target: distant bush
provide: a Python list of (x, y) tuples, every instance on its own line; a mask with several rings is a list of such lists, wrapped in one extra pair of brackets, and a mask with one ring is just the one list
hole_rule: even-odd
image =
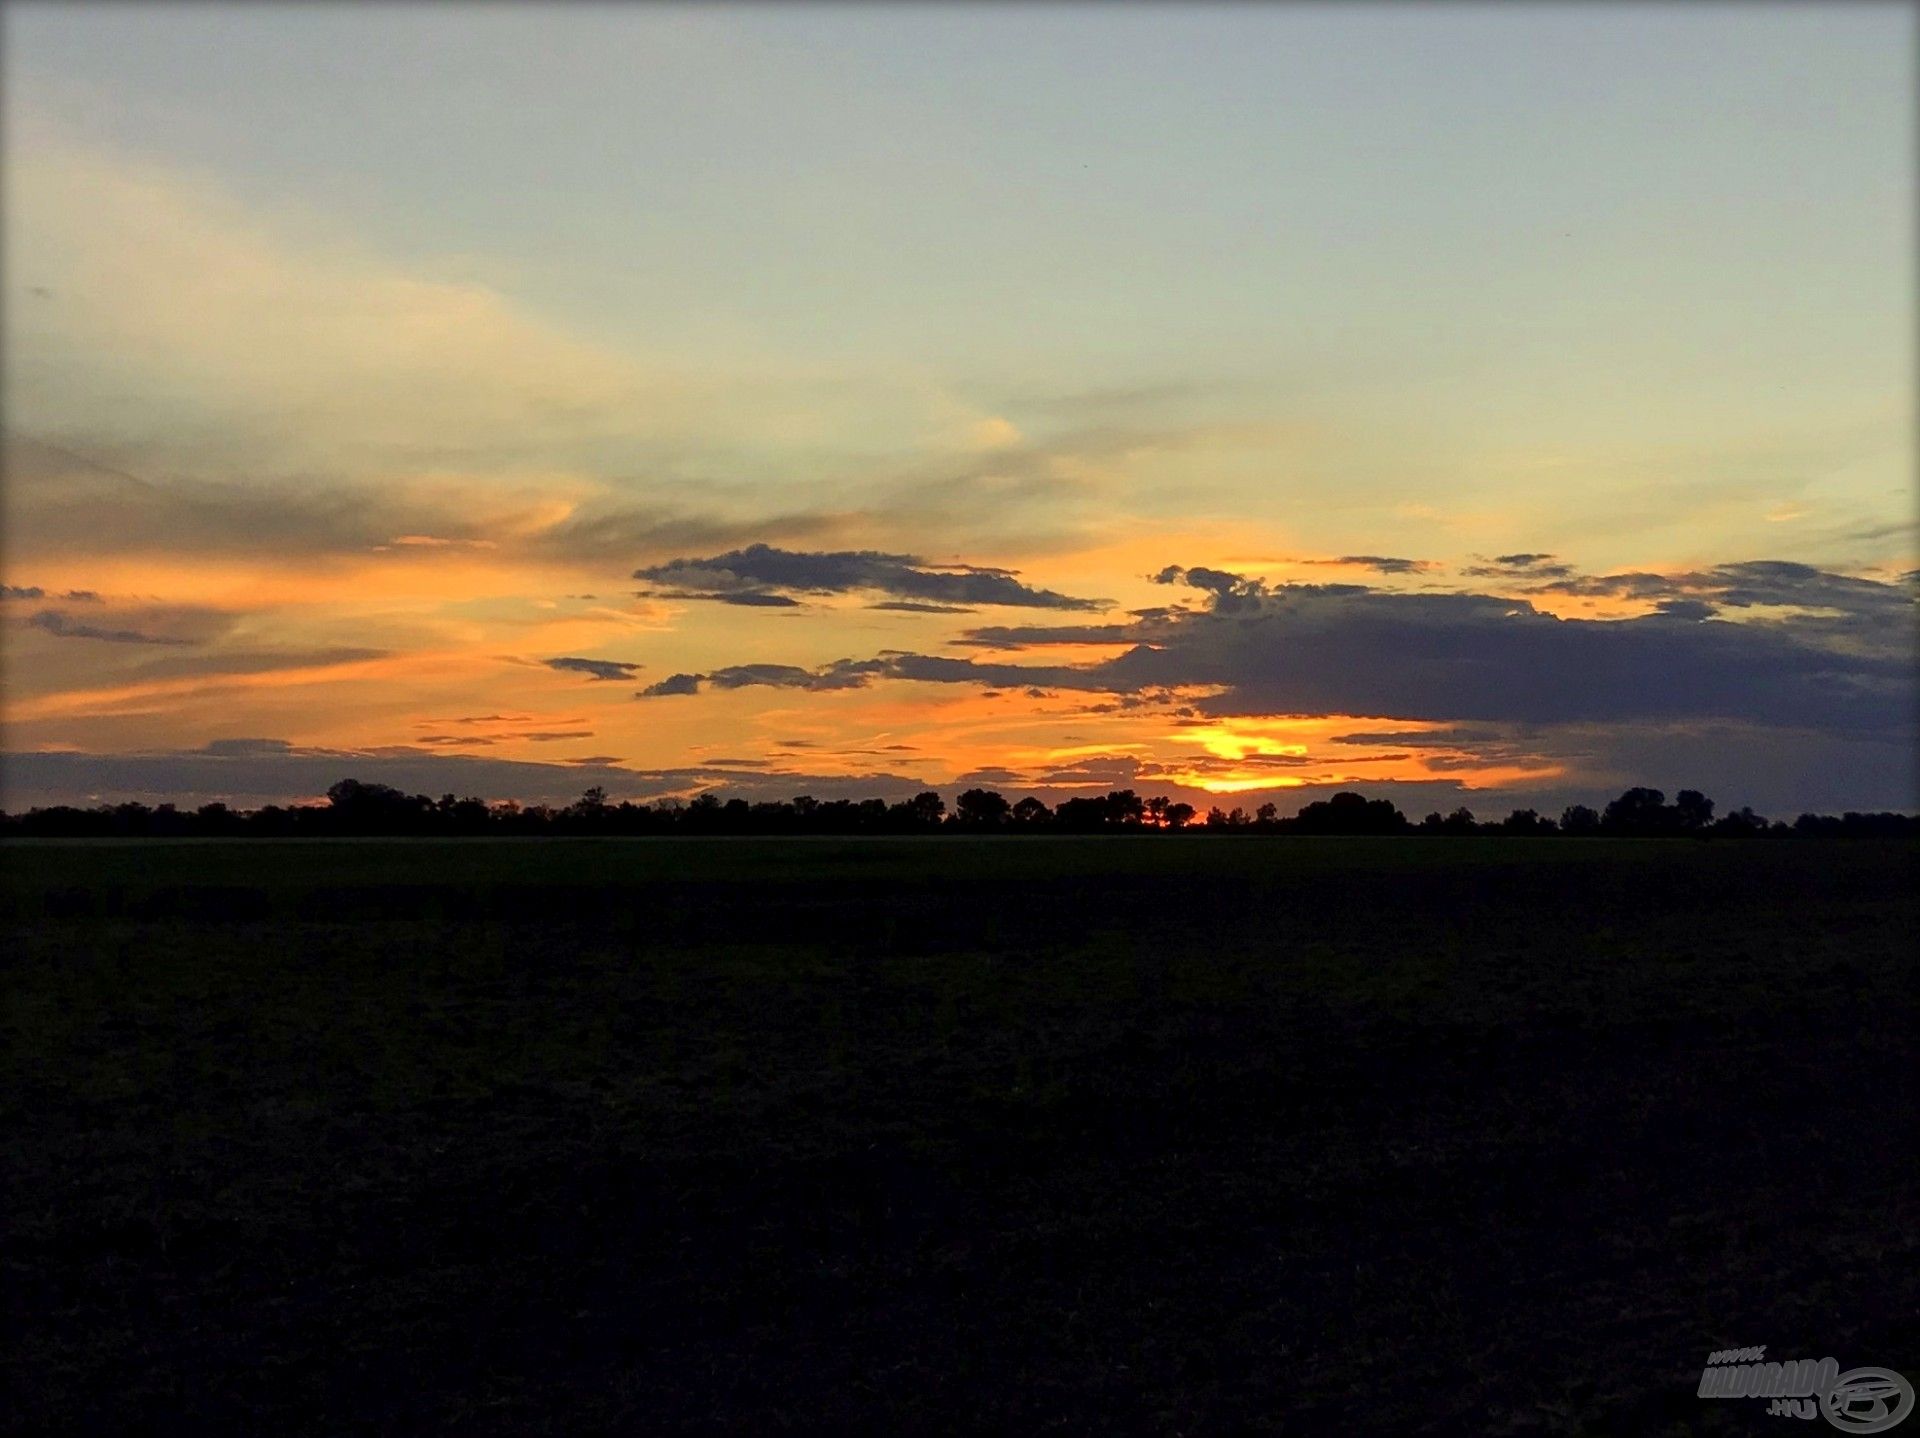
[(1661, 790), (1632, 787), (1599, 812), (1580, 804), (1565, 809), (1558, 821), (1529, 809), (1515, 810), (1502, 820), (1479, 821), (1466, 807), (1413, 824), (1392, 802), (1345, 790), (1282, 818), (1270, 802), (1253, 811), (1211, 809), (1200, 824), (1192, 805), (1126, 790), (1064, 800), (1055, 808), (1030, 795), (1013, 804), (997, 791), (975, 788), (961, 793), (951, 814), (939, 794), (929, 790), (903, 801), (798, 798), (755, 802), (704, 792), (689, 802), (611, 803), (598, 786), (564, 809), (446, 794), (438, 799), (348, 778), (330, 787), (326, 805), (269, 806), (243, 812), (215, 802), (187, 812), (171, 804), (126, 803), (86, 808), (58, 806), (0, 815), (0, 837), (193, 838), (391, 836), (875, 835), (953, 833), (1142, 833), (1461, 836), (1788, 837), (1838, 838), (1920, 836), (1920, 816), (1891, 812), (1801, 816), (1790, 825), (1741, 808), (1714, 820), (1715, 803), (1696, 790), (1682, 790), (1670, 805)]

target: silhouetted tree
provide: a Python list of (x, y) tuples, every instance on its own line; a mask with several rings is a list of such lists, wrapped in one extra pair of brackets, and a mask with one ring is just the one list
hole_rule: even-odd
[(1313, 802), (1303, 807), (1286, 826), (1292, 833), (1342, 835), (1391, 834), (1405, 832), (1409, 826), (1405, 816), (1388, 800), (1368, 800), (1358, 793), (1342, 790), (1326, 800)]
[(1602, 816), (1601, 827), (1605, 832), (1634, 836), (1650, 836), (1672, 831), (1675, 814), (1665, 805), (1665, 795), (1661, 790), (1634, 786), (1608, 804)]
[(225, 803), (215, 802), (201, 806), (195, 813), (199, 832), (208, 837), (229, 837), (243, 833), (242, 817), (234, 813)]
[[(172, 804), (119, 803), (86, 809), (58, 805), (0, 817), (0, 834), (21, 837), (295, 837), (333, 834), (412, 835), (935, 833), (942, 828), (943, 802), (932, 790), (891, 806), (884, 799), (753, 801), (706, 792), (687, 804), (672, 796), (651, 804), (609, 804), (598, 785), (564, 810), (443, 794), (438, 800), (348, 778), (331, 787), (326, 805), (268, 806), (247, 813), (216, 802), (185, 813)], [(1565, 809), (1557, 832), (1573, 836), (1596, 833), (1837, 838), (1920, 836), (1920, 816), (1896, 813), (1803, 814), (1791, 824), (1770, 821), (1746, 807), (1713, 821), (1714, 804), (1698, 791), (1683, 791), (1670, 806), (1658, 790), (1635, 788), (1610, 804), (1604, 818), (1581, 804)], [(1142, 798), (1131, 790), (1065, 800), (1056, 813), (1032, 795), (1011, 806), (996, 792), (979, 788), (959, 796), (953, 827), (984, 832), (1051, 827), (1070, 834), (1137, 830), (1153, 815), (1160, 833), (1191, 827), (1196, 812), (1191, 804)], [(1405, 833), (1411, 828), (1392, 803), (1344, 791), (1280, 820), (1263, 804), (1254, 819), (1242, 809), (1209, 809), (1205, 830), (1216, 833)], [(1420, 834), (1550, 834), (1554, 821), (1525, 808), (1483, 826), (1463, 807), (1451, 815), (1429, 814), (1416, 829)]]
[(1560, 821), (1560, 832), (1567, 835), (1591, 835), (1600, 831), (1601, 815), (1589, 806), (1575, 804), (1568, 807), (1563, 811)]
[(1106, 798), (1074, 797), (1062, 801), (1054, 810), (1054, 825), (1065, 832), (1084, 833), (1097, 832), (1109, 826), (1109, 807)]
[(1023, 828), (1032, 828), (1044, 825), (1053, 819), (1053, 813), (1044, 802), (1033, 796), (1027, 796), (1018, 801), (1012, 808), (1011, 815), (1014, 824)]
[(422, 795), (409, 796), (391, 786), (363, 782), (349, 778), (340, 781), (329, 788), (327, 795), (336, 827), (343, 832), (362, 834), (392, 833), (401, 834), (422, 832), (427, 826), (424, 821), (432, 802)]
[(981, 788), (974, 788), (963, 792), (956, 801), (955, 820), (959, 827), (971, 830), (990, 830), (1002, 827), (1010, 821), (1012, 809), (1008, 801), (998, 792)]
[(1515, 809), (1498, 827), (1502, 834), (1518, 836), (1538, 836), (1556, 833), (1558, 827), (1552, 819), (1541, 816), (1534, 809)]
[(713, 834), (719, 832), (721, 816), (721, 801), (717, 793), (707, 791), (699, 794), (685, 806), (680, 815), (680, 828), (687, 833)]
[(1768, 820), (1754, 812), (1750, 807), (1744, 806), (1725, 815), (1713, 824), (1711, 830), (1714, 834), (1731, 837), (1747, 837), (1766, 833), (1770, 829)]
[(935, 791), (925, 791), (893, 807), (887, 813), (899, 830), (906, 832), (918, 832), (932, 830), (938, 825), (945, 812), (945, 803)]
[(1711, 823), (1715, 806), (1713, 801), (1697, 790), (1681, 790), (1676, 796), (1674, 806), (1675, 827), (1682, 832), (1690, 833), (1702, 831)]

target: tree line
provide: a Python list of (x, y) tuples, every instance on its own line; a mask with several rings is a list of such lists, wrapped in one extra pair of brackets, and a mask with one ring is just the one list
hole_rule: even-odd
[(348, 778), (330, 787), (326, 803), (237, 810), (216, 802), (195, 809), (127, 803), (86, 808), (58, 806), (0, 815), (0, 837), (168, 837), (191, 838), (399, 836), (885, 835), (889, 834), (1154, 833), (1350, 835), (1460, 835), (1665, 837), (1920, 836), (1920, 816), (1897, 813), (1802, 814), (1790, 823), (1743, 808), (1715, 817), (1715, 803), (1697, 790), (1681, 790), (1670, 803), (1660, 789), (1632, 787), (1600, 810), (1573, 804), (1556, 818), (1519, 808), (1500, 819), (1479, 819), (1465, 807), (1411, 821), (1391, 801), (1343, 791), (1282, 818), (1273, 803), (1200, 813), (1190, 804), (1124, 790), (1047, 804), (1032, 795), (1013, 802), (990, 788), (961, 792), (951, 810), (933, 790), (902, 801), (798, 798), (755, 802), (705, 792), (689, 802), (614, 803), (596, 786), (565, 807), (418, 794)]

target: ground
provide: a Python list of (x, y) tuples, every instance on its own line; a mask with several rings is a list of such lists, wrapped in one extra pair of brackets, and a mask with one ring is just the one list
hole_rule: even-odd
[(1889, 842), (1155, 838), (11, 844), (0, 850), (0, 1021), (5, 1419), (15, 1430), (294, 1433), (1027, 1432), (1735, 1433), (1767, 1430), (1764, 1401), (1696, 1398), (1706, 1353), (1735, 1345), (1920, 1374), (1920, 1209), (1914, 1176), (1916, 847)]

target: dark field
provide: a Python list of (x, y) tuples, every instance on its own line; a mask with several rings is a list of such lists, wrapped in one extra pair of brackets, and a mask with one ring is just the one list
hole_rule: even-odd
[(1920, 1374), (1920, 1211), (1915, 1184), (1915, 848), (1888, 842), (1140, 839), (13, 845), (1, 850), (4, 1412), (16, 1431), (319, 1433), (993, 1432), (1736, 1433), (1794, 1430), (1759, 1401), (1695, 1397), (1706, 1352), (1735, 1345)]

